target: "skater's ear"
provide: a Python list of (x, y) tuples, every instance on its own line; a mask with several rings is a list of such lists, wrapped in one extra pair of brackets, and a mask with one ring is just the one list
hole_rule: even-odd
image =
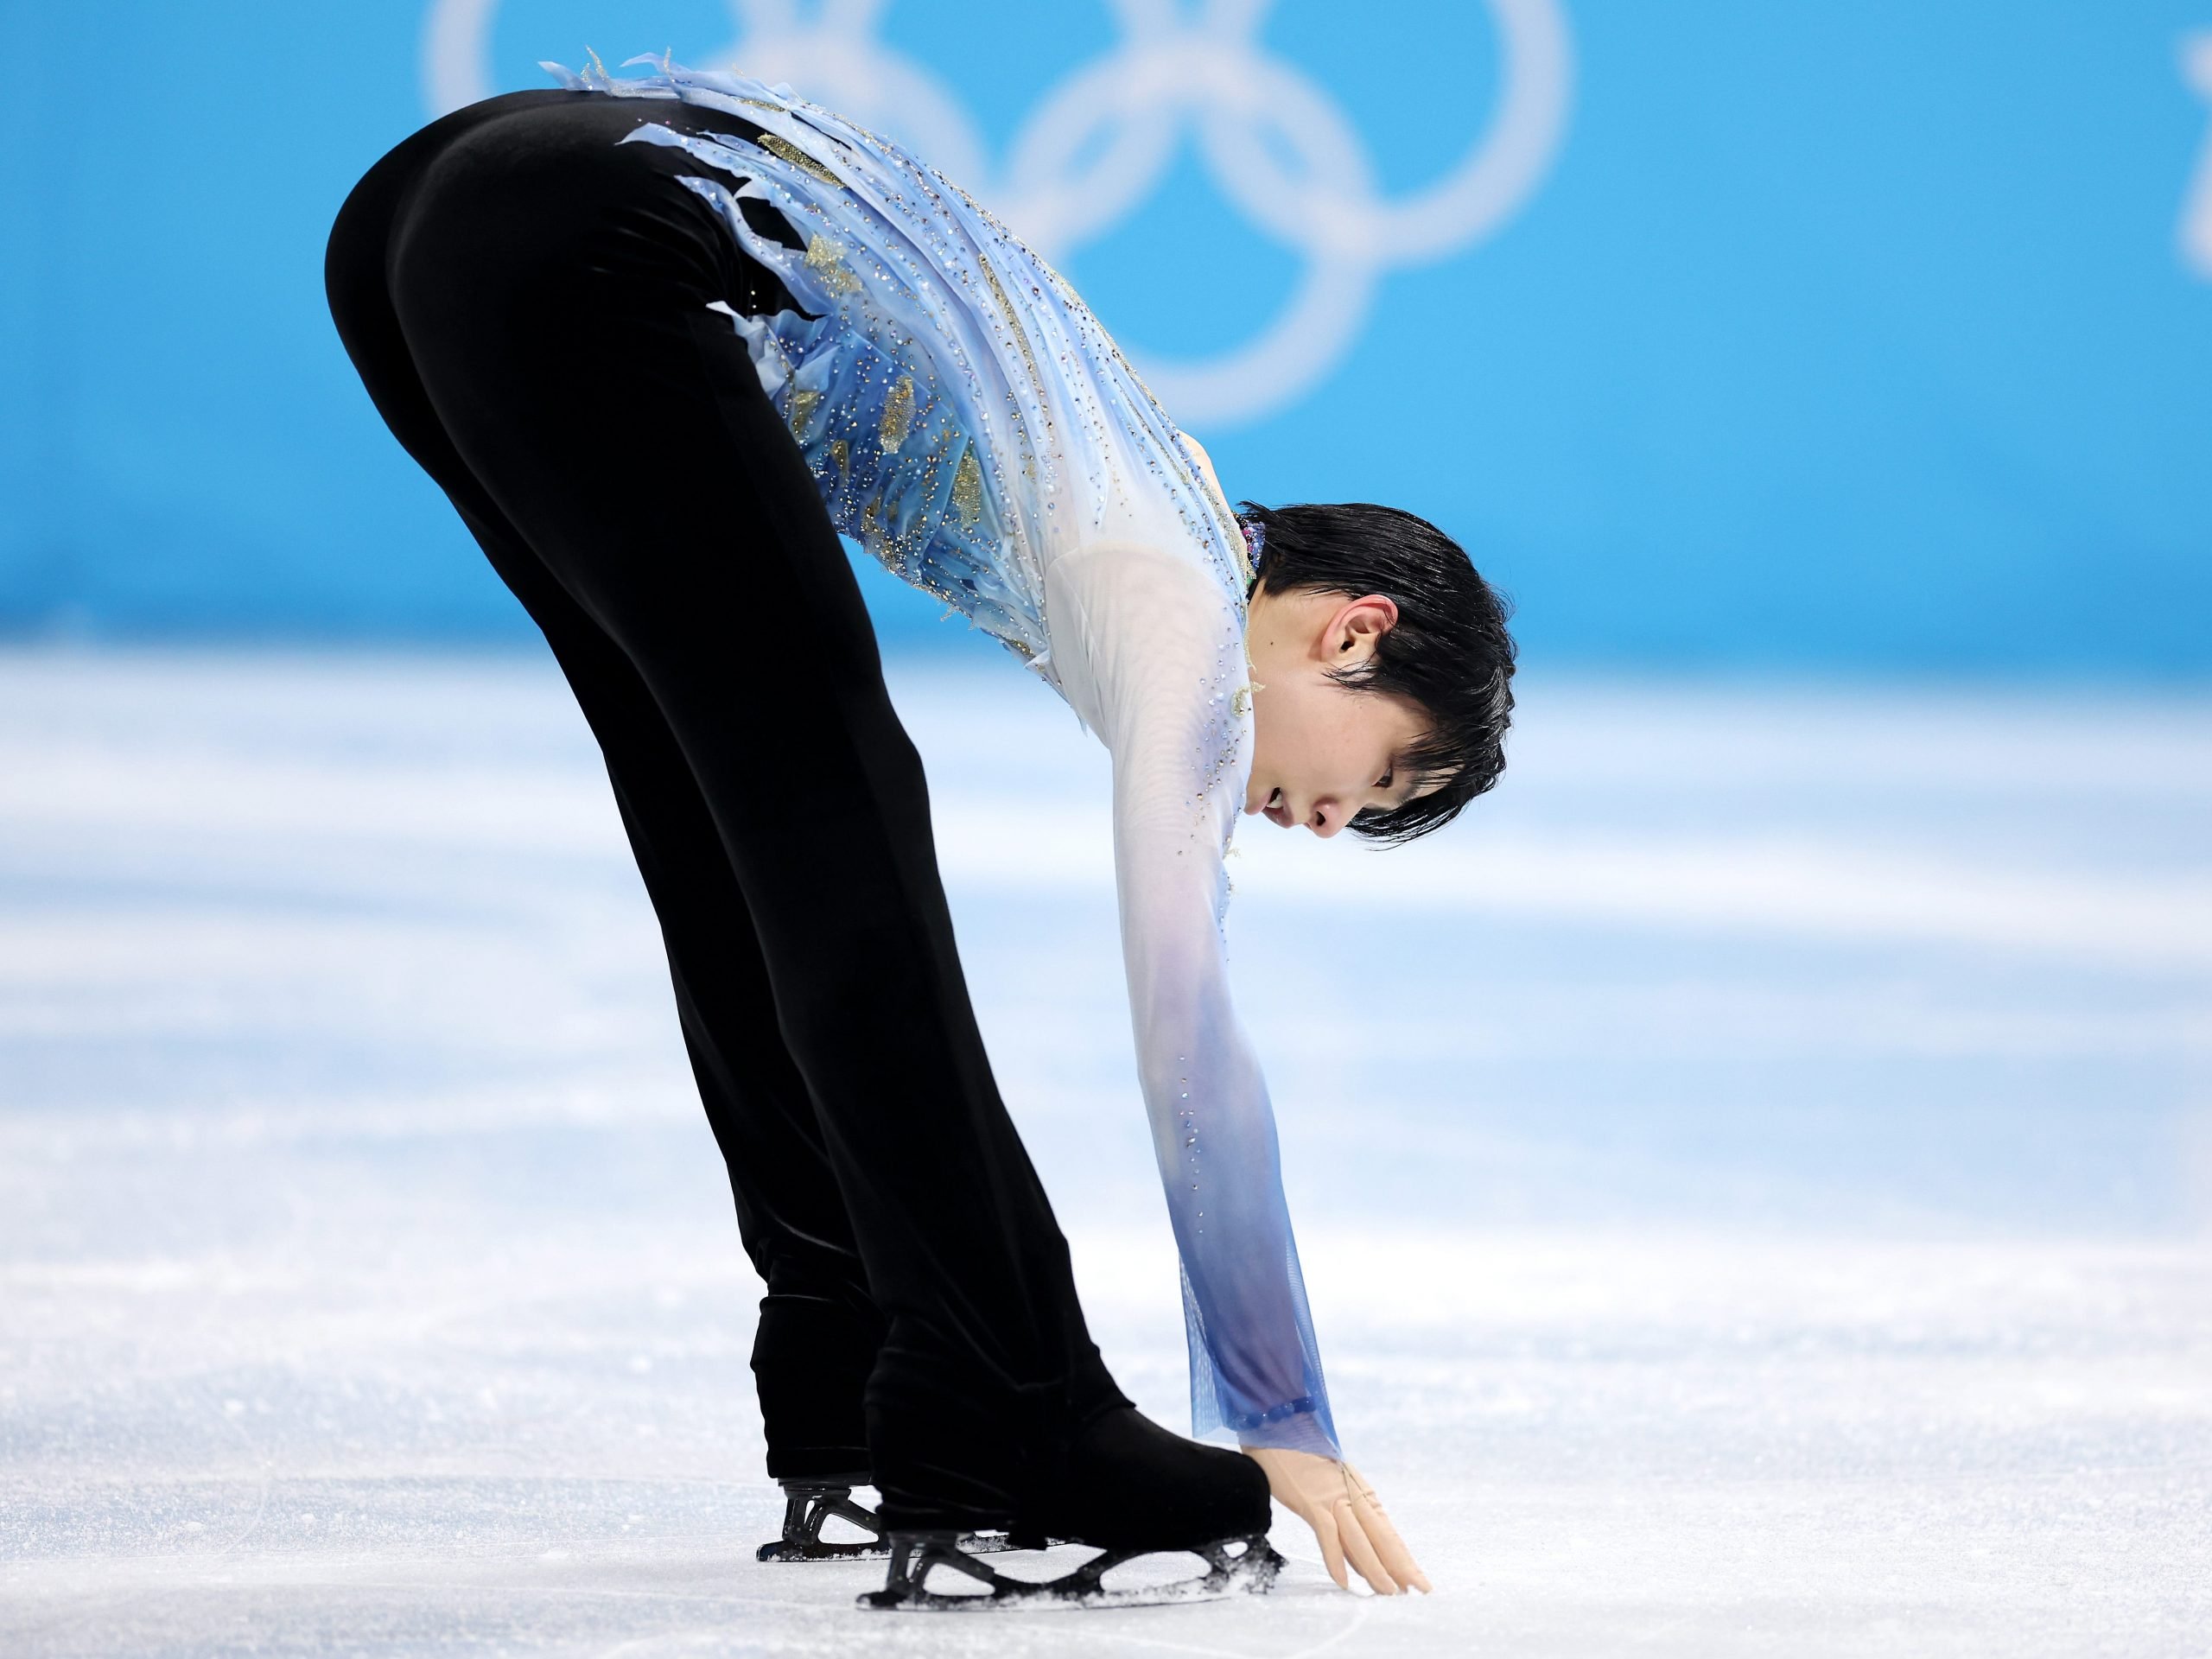
[(1371, 670), (1380, 639), (1399, 623), (1399, 607), (1394, 600), (1378, 593), (1357, 596), (1339, 595), (1343, 601), (1321, 624), (1312, 648), (1332, 677), (1349, 685), (1362, 685)]

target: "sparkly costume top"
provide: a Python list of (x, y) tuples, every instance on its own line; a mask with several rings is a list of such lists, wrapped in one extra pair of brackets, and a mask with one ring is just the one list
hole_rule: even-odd
[[(1230, 1006), (1220, 922), (1228, 891), (1222, 862), (1250, 773), (1252, 721), (1243, 633), (1251, 569), (1237, 523), (1195, 454), (1071, 288), (988, 213), (925, 162), (780, 86), (642, 58), (655, 72), (632, 79), (544, 66), (574, 90), (677, 100), (734, 115), (758, 137), (702, 136), (648, 123), (625, 139), (680, 148), (701, 164), (683, 182), (713, 206), (743, 251), (776, 275), (803, 310), (731, 319), (813, 473), (834, 524), (896, 575), (941, 598), (1001, 640), (1054, 686), (1112, 753), (1117, 892), (1143, 1090), (1180, 1255), (1197, 1432), (1335, 1455), (1335, 1434), (1281, 1186), (1273, 1116), (1261, 1072)], [(739, 207), (747, 198), (773, 207), (804, 245), (760, 233)]]

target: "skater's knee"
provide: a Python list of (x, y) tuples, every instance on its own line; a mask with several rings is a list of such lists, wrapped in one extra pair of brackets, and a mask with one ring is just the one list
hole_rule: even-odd
[[(836, 1056), (853, 1042), (855, 1032), (870, 1030), (882, 1013), (879, 991), (869, 988), (865, 973), (843, 971), (830, 964), (807, 972), (804, 985), (779, 985), (778, 1005), (779, 1031), (789, 1051), (805, 1066), (810, 1059), (820, 1065), (820, 1057)], [(870, 960), (868, 957), (854, 957), (855, 962)]]

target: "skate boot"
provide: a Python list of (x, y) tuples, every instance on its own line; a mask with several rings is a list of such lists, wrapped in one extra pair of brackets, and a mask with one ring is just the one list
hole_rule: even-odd
[[(1236, 1452), (1198, 1445), (1161, 1428), (1124, 1403), (1099, 1412), (1057, 1448), (1001, 1457), (995, 1468), (965, 1459), (962, 1475), (918, 1464), (887, 1472), (881, 1517), (891, 1556), (886, 1588), (860, 1598), (862, 1605), (877, 1610), (969, 1611), (1040, 1604), (1100, 1608), (1208, 1599), (1270, 1589), (1283, 1562), (1266, 1539), (1270, 1516), (1267, 1477), (1256, 1464)], [(985, 1519), (1001, 1519), (1015, 1545), (1041, 1546), (1049, 1536), (1096, 1547), (1100, 1554), (1059, 1577), (1033, 1580), (1001, 1572), (962, 1546), (961, 1530)], [(1205, 1565), (1202, 1573), (1166, 1582), (1120, 1586), (1107, 1584), (1106, 1574), (1142, 1556), (1192, 1555)], [(975, 1588), (932, 1587), (928, 1580), (941, 1568)], [(1001, 1478), (999, 1516), (989, 1516), (991, 1472)]]
[[(887, 1559), (892, 1552), (874, 1511), (853, 1498), (854, 1489), (872, 1484), (861, 1395), (881, 1338), (880, 1320), (844, 1301), (787, 1292), (765, 1296), (752, 1360), (768, 1444), (768, 1471), (783, 1489), (786, 1501), (780, 1536), (759, 1546), (754, 1554), (760, 1562), (829, 1561)], [(1002, 1533), (961, 1534), (958, 1547), (976, 1554), (1010, 1548)], [(824, 1540), (823, 1526), (833, 1519), (845, 1523), (861, 1536)]]
[[(752, 1359), (767, 1446), (768, 1472), (785, 1491), (785, 1509), (781, 1536), (759, 1547), (755, 1558), (763, 1562), (882, 1558), (889, 1553), (873, 1511), (852, 1501), (851, 1491), (870, 1482), (861, 1395), (884, 1331), (880, 1318), (854, 1298), (772, 1291), (763, 1298)], [(835, 1516), (866, 1535), (863, 1541), (825, 1541), (821, 1535), (823, 1523)]]
[(850, 1299), (773, 1290), (763, 1297), (752, 1360), (767, 1450), (768, 1474), (779, 1481), (818, 1481), (832, 1484), (846, 1472), (869, 1467), (862, 1392), (883, 1337), (884, 1325), (874, 1310)]

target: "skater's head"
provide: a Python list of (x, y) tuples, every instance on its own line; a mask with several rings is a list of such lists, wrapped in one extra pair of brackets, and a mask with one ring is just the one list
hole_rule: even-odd
[(1408, 841), (1445, 824), (1496, 782), (1504, 765), (1503, 741), (1513, 705), (1514, 643), (1505, 626), (1510, 607), (1453, 540), (1417, 516), (1372, 504), (1298, 505), (1271, 509), (1247, 501), (1239, 506), (1249, 543), (1257, 544), (1258, 575), (1246, 626), (1254, 688), (1255, 759), (1244, 809), (1287, 828), (1303, 824), (1325, 837), (1344, 829), (1389, 843)]

